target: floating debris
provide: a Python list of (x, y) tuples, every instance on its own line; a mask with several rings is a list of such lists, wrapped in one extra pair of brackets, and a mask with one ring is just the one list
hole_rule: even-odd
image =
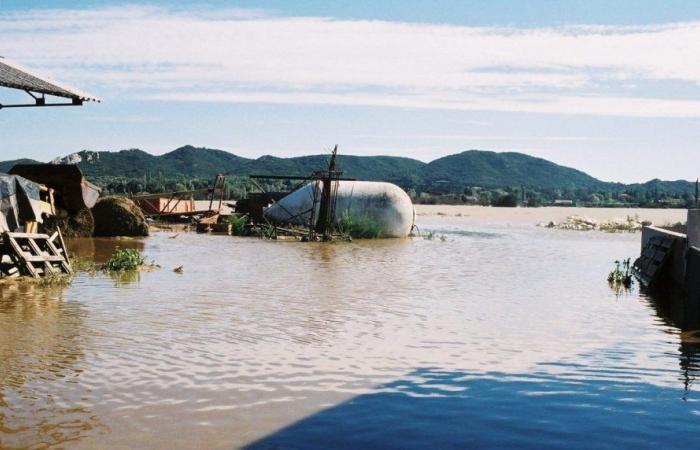
[(538, 226), (565, 230), (588, 231), (623, 232), (637, 232), (642, 230), (644, 223), (640, 221), (639, 216), (627, 216), (626, 219), (615, 219), (603, 221), (599, 221), (585, 216), (573, 215), (568, 217), (564, 222), (551, 221), (545, 224), (539, 224)]

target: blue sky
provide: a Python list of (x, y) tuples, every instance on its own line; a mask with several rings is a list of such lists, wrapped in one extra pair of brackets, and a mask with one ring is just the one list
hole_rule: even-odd
[[(700, 2), (688, 1), (342, 1), (238, 1), (179, 2), (176, 8), (165, 2), (0, 1), (0, 55), (103, 98), (103, 102), (79, 108), (0, 110), (0, 160), (28, 157), (44, 160), (83, 149), (102, 150), (140, 148), (158, 155), (185, 144), (218, 148), (251, 158), (266, 154), (285, 156), (324, 152), (337, 143), (346, 154), (391, 154), (429, 160), (472, 148), (529, 153), (586, 171), (602, 179), (631, 182), (653, 179), (693, 179), (700, 174), (696, 146), (700, 139)], [(18, 97), (4, 89), (0, 102), (9, 103)]]

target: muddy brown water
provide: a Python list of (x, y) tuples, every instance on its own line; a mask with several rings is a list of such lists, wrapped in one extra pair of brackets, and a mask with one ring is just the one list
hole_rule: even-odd
[[(161, 232), (142, 240), (71, 240), (71, 252), (103, 262), (117, 246), (138, 248), (163, 269), (119, 278), (101, 274), (79, 274), (69, 288), (43, 288), (33, 285), (0, 285), (0, 448), (367, 448), (489, 447), (584, 448), (599, 439), (613, 448), (649, 443), (690, 446), (699, 442), (696, 380), (699, 374), (697, 334), (698, 316), (637, 289), (617, 294), (604, 282), (613, 260), (637, 255), (640, 235), (552, 230), (534, 227), (535, 220), (516, 216), (528, 211), (510, 211), (509, 221), (493, 217), (494, 208), (481, 215), (441, 216), (430, 210), (417, 218), (422, 231), (444, 236), (446, 240), (421, 238), (330, 244), (275, 242), (220, 236)], [(171, 269), (184, 265), (182, 275)]]

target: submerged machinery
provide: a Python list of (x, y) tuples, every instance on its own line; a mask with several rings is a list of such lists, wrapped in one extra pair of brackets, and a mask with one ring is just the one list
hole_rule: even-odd
[[(413, 204), (407, 193), (397, 186), (388, 182), (355, 181), (343, 180), (338, 182), (335, 203), (335, 213), (332, 219), (334, 227), (342, 226), (343, 221), (355, 219), (372, 221), (380, 229), (382, 237), (405, 237), (409, 235), (414, 225), (415, 215)], [(265, 209), (262, 215), (275, 222), (316, 227), (320, 214), (320, 203), (314, 203), (314, 198), (319, 196), (322, 188), (319, 184), (312, 182), (291, 193)]]
[[(251, 180), (263, 191), (239, 202), (237, 212), (245, 214), (252, 219), (254, 223), (265, 222), (277, 225), (285, 225), (305, 229), (304, 237), (310, 240), (329, 240), (338, 235), (347, 235), (348, 224), (352, 224), (354, 228), (367, 227), (372, 229), (372, 235), (376, 237), (407, 237), (414, 228), (415, 214), (412, 202), (408, 194), (396, 185), (385, 182), (361, 181), (340, 177), (344, 173), (336, 167), (337, 146), (333, 149), (327, 170), (316, 171), (309, 176), (251, 175)], [(257, 179), (276, 179), (297, 180), (301, 183), (287, 195), (265, 192), (263, 188), (256, 183)]]

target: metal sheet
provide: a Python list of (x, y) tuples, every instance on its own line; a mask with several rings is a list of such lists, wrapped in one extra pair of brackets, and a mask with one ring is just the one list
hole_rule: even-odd
[(32, 73), (27, 69), (16, 63), (0, 57), (0, 86), (5, 87), (28, 91), (35, 93), (50, 95), (82, 101), (101, 101), (97, 98), (81, 92), (75, 89), (60, 85), (45, 77)]

